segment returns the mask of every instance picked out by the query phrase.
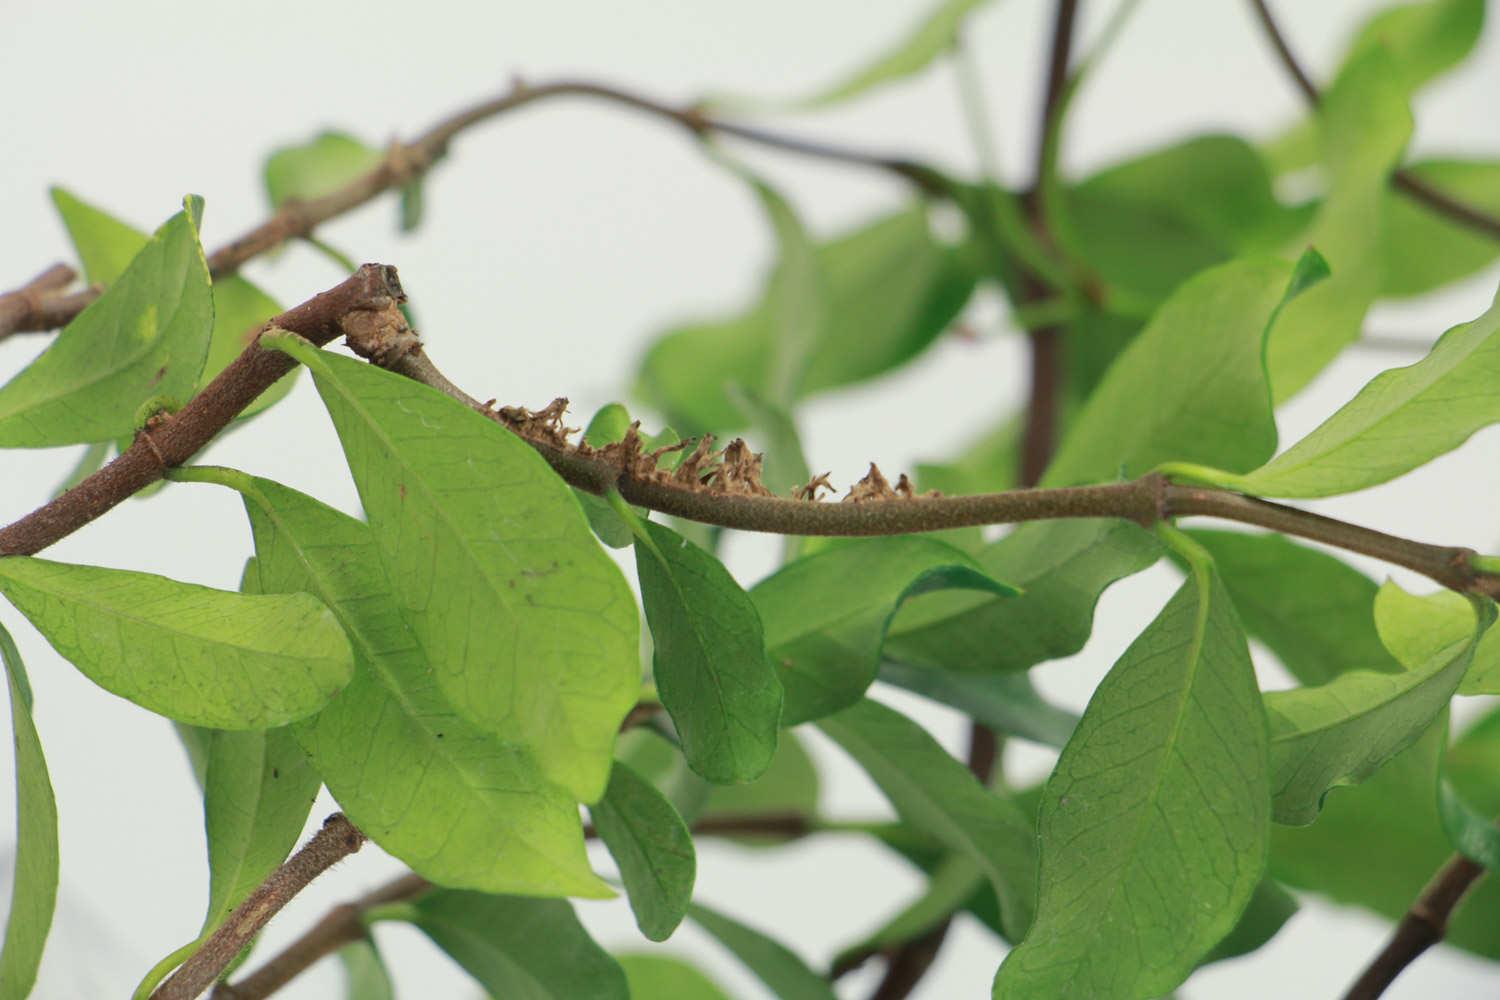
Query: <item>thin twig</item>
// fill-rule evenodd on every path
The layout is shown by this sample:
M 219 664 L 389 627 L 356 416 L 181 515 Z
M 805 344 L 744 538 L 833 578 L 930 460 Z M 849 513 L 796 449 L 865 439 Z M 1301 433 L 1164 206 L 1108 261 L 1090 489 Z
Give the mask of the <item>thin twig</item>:
M 192 1000 L 213 984 L 239 953 L 280 909 L 316 878 L 337 862 L 358 851 L 366 839 L 342 814 L 336 813 L 327 819 L 319 832 L 285 862 L 240 905 L 198 951 L 180 966 L 152 995 L 152 1000 Z
M 1398 924 L 1389 941 L 1344 995 L 1344 1000 L 1374 1000 L 1382 995 L 1399 974 L 1427 949 L 1444 938 L 1451 915 L 1467 893 L 1487 873 L 1483 866 L 1460 854 L 1455 854 L 1437 872 Z
M 720 120 L 693 106 L 675 106 L 614 86 L 593 81 L 564 79 L 531 86 L 517 80 L 509 92 L 444 118 L 409 143 L 392 142 L 384 158 L 372 169 L 325 196 L 305 201 L 288 200 L 267 220 L 207 256 L 213 278 L 234 273 L 248 261 L 292 239 L 307 237 L 319 226 L 424 175 L 445 154 L 451 142 L 466 130 L 534 102 L 555 97 L 587 97 L 627 107 L 675 123 L 695 135 L 715 133 L 790 152 L 894 173 L 926 191 L 941 192 L 934 171 L 910 159 L 788 135 L 757 127 Z M 73 279 L 69 268 L 69 280 L 42 290 L 49 294 L 33 294 L 35 282 L 0 297 L 0 340 L 16 332 L 39 332 L 62 327 L 102 293 L 99 287 L 64 294 L 61 290 Z
M 1393 172 L 1390 182 L 1395 189 L 1440 215 L 1493 239 L 1500 240 L 1500 218 L 1462 201 L 1434 187 L 1407 169 L 1401 168 Z M 1265 0 L 1250 0 L 1258 20 L 1284 68 L 1292 78 L 1310 106 L 1317 109 L 1321 102 L 1321 93 L 1292 51 L 1286 38 L 1280 29 Z

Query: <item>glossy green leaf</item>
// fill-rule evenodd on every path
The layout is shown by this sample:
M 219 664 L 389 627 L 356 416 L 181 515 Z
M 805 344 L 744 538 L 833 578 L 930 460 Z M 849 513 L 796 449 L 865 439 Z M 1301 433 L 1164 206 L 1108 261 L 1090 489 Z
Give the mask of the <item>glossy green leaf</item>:
M 633 703 L 639 683 L 638 615 L 632 595 L 617 566 L 597 545 L 571 492 L 537 453 L 509 431 L 441 393 L 374 366 L 317 350 L 304 342 L 280 336 L 272 342 L 308 366 L 337 429 L 398 602 L 451 706 L 485 731 L 529 749 L 546 775 L 583 802 L 596 801 L 604 790 L 618 726 Z
M 776 754 L 769 768 L 754 781 L 741 784 L 712 786 L 703 804 L 699 818 L 723 818 L 759 815 L 795 815 L 811 820 L 819 814 L 820 782 L 815 764 L 795 732 L 788 730 L 780 734 Z
M 624 974 L 617 963 L 592 940 L 568 903 L 558 900 L 540 900 L 440 889 L 424 896 L 411 906 L 410 919 L 493 996 L 531 1000 L 626 1000 L 630 997 Z
M 278 208 L 291 199 L 305 201 L 324 196 L 373 169 L 384 159 L 381 151 L 370 148 L 351 136 L 337 131 L 325 131 L 306 143 L 279 148 L 268 157 L 264 170 L 264 179 L 267 195 L 273 208 Z
M 818 721 L 818 725 L 868 773 L 904 821 L 975 863 L 993 886 L 1000 901 L 1006 930 L 1016 937 L 1031 922 L 1036 861 L 1035 837 L 1026 816 L 1012 800 L 982 787 L 965 766 L 952 758 L 926 731 L 900 713 L 866 699 L 855 706 Z
M 1022 526 L 976 555 L 979 563 L 989 576 L 1010 582 L 1023 590 L 1019 597 L 998 599 L 971 594 L 943 593 L 919 597 L 897 613 L 883 650 L 888 659 L 963 673 L 1019 671 L 1045 661 L 1077 653 L 1091 633 L 1094 607 L 1102 591 L 1115 581 L 1151 566 L 1159 558 L 1159 547 L 1152 535 L 1133 524 L 1117 521 L 1081 520 Z
M 1263 878 L 1233 929 L 1205 956 L 1200 966 L 1248 954 L 1257 950 L 1269 942 L 1300 908 L 1296 897 L 1272 879 Z
M 184 211 L 167 220 L 109 289 L 67 326 L 41 356 L 0 389 L 0 447 L 42 447 L 113 439 L 134 432 L 136 410 L 152 396 L 187 401 L 204 366 L 214 316 L 208 271 L 190 213 Z
M 186 723 L 218 729 L 265 729 L 304 717 L 323 707 L 349 680 L 354 669 L 349 644 L 333 615 L 317 600 L 305 594 L 254 596 L 220 591 L 139 572 L 53 562 L 33 557 L 0 558 L 0 589 L 61 654 L 97 684 L 152 711 Z
M 1353 60 L 1324 93 L 1318 109 L 1322 154 L 1330 190 L 1305 238 L 1328 260 L 1333 276 L 1289 305 L 1271 333 L 1266 349 L 1266 362 L 1275 398 L 1281 402 L 1300 390 L 1346 346 L 1359 338 L 1365 314 L 1384 284 L 1384 263 L 1380 240 L 1389 174 L 1396 166 L 1412 131 L 1412 118 L 1392 60 L 1385 49 L 1376 46 Z
M 774 272 L 761 299 L 744 314 L 726 321 L 681 328 L 657 340 L 641 364 L 639 390 L 643 398 L 666 413 L 678 430 L 689 435 L 708 430 L 723 432 L 744 427 L 750 418 L 732 402 L 724 386 L 736 381 L 782 407 L 796 399 L 874 377 L 903 363 L 926 348 L 953 320 L 973 290 L 974 274 L 958 251 L 933 239 L 924 209 L 916 205 L 815 247 L 816 266 L 824 286 L 824 324 L 807 353 L 791 399 L 778 399 L 773 384 L 771 358 L 778 331 L 776 316 L 783 295 Z
M 1493 388 L 1500 375 L 1500 303 L 1500 298 L 1478 319 L 1449 329 L 1421 362 L 1381 373 L 1315 430 L 1264 466 L 1242 476 L 1192 466 L 1181 469 L 1189 477 L 1251 494 L 1282 497 L 1319 497 L 1351 492 L 1391 480 L 1462 444 L 1474 431 L 1500 420 L 1500 397 Z
M 803 960 L 785 946 L 761 933 L 717 911 L 696 903 L 688 912 L 694 921 L 723 944 L 781 1000 L 835 1000 L 833 992 L 825 980 L 809 968 Z
M 1087 262 L 1110 289 L 1110 307 L 1149 305 L 1162 300 L 1191 275 L 1244 254 L 1272 252 L 1306 221 L 1307 212 L 1282 205 L 1273 194 L 1270 174 L 1258 151 L 1238 137 L 1210 135 L 1193 138 L 1112 166 L 1065 191 L 1062 204 L 1066 224 L 1059 230 L 1065 247 L 1075 258 Z M 1116 302 L 1124 294 L 1130 302 Z
M 59 851 L 56 802 L 42 747 L 32 714 L 32 694 L 24 665 L 9 633 L 0 626 L 0 658 L 6 671 L 13 730 L 17 825 L 11 899 L 0 956 L 0 996 L 21 998 L 29 994 L 34 984 L 54 914 L 59 874 Z
M 647 538 L 637 542 L 636 557 L 644 608 L 655 645 L 654 676 L 662 702 L 671 715 L 689 764 L 701 775 L 719 784 L 752 780 L 767 769 L 775 752 L 783 699 L 782 685 L 767 658 L 761 620 L 754 604 L 718 560 L 664 526 L 646 522 Z
M 620 761 L 615 761 L 604 797 L 589 809 L 596 829 L 617 863 L 640 931 L 651 941 L 667 940 L 682 920 L 691 901 L 696 871 L 696 859 L 691 833 L 670 802 L 655 787 Z
M 1017 673 L 980 674 L 955 672 L 938 667 L 913 665 L 887 660 L 880 667 L 879 679 L 955 708 L 1001 733 L 1026 739 L 1043 745 L 1062 748 L 1077 725 L 1078 715 L 1042 700 L 1027 674 Z
M 208 730 L 204 789 L 204 815 L 209 857 L 210 891 L 204 930 L 216 928 L 288 855 L 299 838 L 322 782 L 288 727 L 263 730 L 241 731 Z
M 384 570 L 377 543 L 369 526 L 280 484 L 227 470 L 194 470 L 204 478 L 238 489 L 243 497 L 255 539 L 258 587 L 271 592 L 306 591 L 325 602 L 349 636 L 358 665 L 351 683 L 321 713 L 295 726 L 296 737 L 348 817 L 380 846 L 435 883 L 492 892 L 609 896 L 613 894 L 588 868 L 579 816 L 573 798 L 546 780 L 529 752 L 484 733 L 455 713 L 429 670 L 430 656 L 404 614 Z
M 1435 618 L 1428 600 L 1407 594 L 1393 583 L 1385 584 L 1375 602 L 1375 619 L 1383 643 L 1406 669 L 1398 673 L 1348 672 L 1321 686 L 1267 694 L 1264 700 L 1271 733 L 1272 789 L 1276 822 L 1295 825 L 1313 822 L 1329 789 L 1337 785 L 1358 783 L 1418 738 L 1448 703 L 1472 660 L 1475 646 L 1496 615 L 1492 603 L 1477 601 L 1467 621 L 1454 622 L 1451 616 Z
M 900 606 L 910 598 L 932 591 L 956 588 L 1009 597 L 1018 591 L 988 576 L 970 556 L 942 542 L 914 535 L 849 542 L 791 563 L 753 588 L 750 594 L 765 626 L 765 642 L 787 693 L 782 722 L 789 726 L 827 715 L 856 703 L 876 677 L 887 627 Z
M 385 964 L 372 939 L 365 938 L 342 946 L 337 953 L 342 965 L 345 978 L 344 1000 L 396 1000 L 395 988 Z
M 82 261 L 89 282 L 106 285 L 114 283 L 138 251 L 149 241 L 147 235 L 60 188 L 53 188 L 52 195 Z M 249 281 L 238 275 L 227 275 L 214 280 L 212 288 L 213 306 L 213 330 L 198 387 L 204 386 L 247 347 L 246 335 L 283 311 L 280 305 Z M 289 393 L 295 380 L 289 376 L 278 381 L 244 409 L 237 419 L 242 419 L 265 409 Z
M 1500 241 L 1457 222 L 1394 190 L 1387 194 L 1382 241 L 1384 253 L 1383 295 L 1397 297 L 1421 295 L 1478 272 L 1500 256 Z M 1406 166 L 1403 170 L 1439 191 L 1482 211 L 1500 215 L 1500 161 L 1474 161 L 1450 159 L 1418 162 Z
M 1338 558 L 1280 535 L 1223 531 L 1197 530 L 1187 533 L 1211 554 L 1247 633 L 1265 644 L 1300 683 L 1309 686 L 1322 685 L 1349 671 L 1399 672 L 1402 668 L 1383 645 L 1375 627 L 1374 602 L 1379 589 L 1376 583 Z M 1471 614 L 1464 602 L 1463 613 Z
M 729 1000 L 729 996 L 702 971 L 682 960 L 653 952 L 617 954 L 615 958 L 625 973 L 632 1000 Z
M 1186 282 L 1162 304 L 1144 330 L 1122 351 L 1073 423 L 1043 480 L 1045 486 L 1061 486 L 1140 475 L 1166 460 L 1207 461 L 1195 456 L 1214 455 L 1213 464 L 1223 468 L 1249 470 L 1264 462 L 1276 448 L 1276 431 L 1262 357 L 1266 334 L 1286 303 L 1298 296 L 1317 274 L 1318 258 L 1309 255 L 1295 268 L 1272 258 L 1249 258 L 1212 268 Z
M 1265 732 L 1253 667 L 1229 598 L 1207 559 L 1123 655 L 1097 689 L 1045 788 L 1038 820 L 1041 855 L 1037 918 L 1022 943 L 1008 954 L 995 980 L 995 997 L 1110 996 L 1148 998 L 1172 991 L 1234 926 L 1261 879 L 1270 829 Z

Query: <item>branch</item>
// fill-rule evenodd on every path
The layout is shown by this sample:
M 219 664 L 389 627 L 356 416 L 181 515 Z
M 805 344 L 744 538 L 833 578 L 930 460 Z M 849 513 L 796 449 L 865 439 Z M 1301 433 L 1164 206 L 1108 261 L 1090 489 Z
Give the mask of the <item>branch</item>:
M 326 820 L 321 830 L 284 863 L 239 906 L 205 944 L 152 994 L 152 1000 L 192 1000 L 214 983 L 223 971 L 274 915 L 312 881 L 334 864 L 360 849 L 366 838 L 341 814 L 335 813 Z
M 1408 170 L 1401 168 L 1392 173 L 1391 184 L 1399 191 L 1415 201 L 1459 224 L 1496 240 L 1500 240 L 1500 218 L 1453 197 L 1432 186 Z M 1264 31 L 1284 68 L 1292 78 L 1310 106 L 1316 109 L 1321 101 L 1321 93 L 1295 56 L 1272 14 L 1265 0 L 1251 0 L 1251 4 Z
M 717 119 L 695 106 L 673 106 L 615 86 L 584 80 L 560 80 L 531 86 L 517 80 L 509 92 L 444 118 L 409 143 L 392 142 L 383 160 L 371 170 L 325 196 L 305 201 L 288 200 L 267 220 L 207 256 L 214 279 L 234 273 L 248 261 L 295 238 L 308 237 L 319 226 L 425 175 L 446 153 L 450 143 L 464 131 L 529 104 L 552 97 L 587 97 L 627 107 L 681 126 L 694 135 L 720 134 L 802 155 L 891 172 L 929 192 L 942 193 L 935 171 L 909 159 L 796 137 L 756 127 Z M 66 294 L 61 291 L 75 276 L 72 269 L 58 263 L 28 285 L 0 296 L 0 341 L 16 332 L 40 332 L 64 326 L 103 292 L 98 286 Z M 38 282 L 50 275 L 54 280 L 38 288 Z M 68 277 L 59 283 L 55 280 L 64 268 Z
M 1344 995 L 1344 1000 L 1372 1000 L 1381 996 L 1402 971 L 1427 949 L 1444 938 L 1451 915 L 1473 885 L 1486 874 L 1484 867 L 1461 854 L 1455 854 L 1437 872 L 1400 921 L 1387 944 Z
M 174 415 L 164 416 L 136 436 L 134 443 L 105 467 L 34 512 L 0 530 L 0 555 L 32 555 L 89 523 L 146 486 L 162 478 L 166 468 L 185 463 L 259 395 L 294 367 L 294 362 L 281 352 L 261 349 L 258 337 L 227 367 Z M 342 283 L 270 321 L 269 326 L 291 330 L 321 345 L 344 332 L 345 324 L 360 316 L 366 324 L 401 317 L 396 306 L 404 297 L 394 268 L 368 263 Z

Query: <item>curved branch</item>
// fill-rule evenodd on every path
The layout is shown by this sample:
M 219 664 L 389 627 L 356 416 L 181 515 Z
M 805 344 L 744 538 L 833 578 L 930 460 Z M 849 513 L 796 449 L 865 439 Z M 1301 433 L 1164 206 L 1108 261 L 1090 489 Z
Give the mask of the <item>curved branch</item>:
M 1387 944 L 1344 995 L 1344 1000 L 1373 1000 L 1381 996 L 1402 971 L 1426 950 L 1444 938 L 1451 915 L 1470 889 L 1487 873 L 1485 867 L 1460 854 L 1454 854 L 1434 876 L 1400 921 Z
M 1404 167 L 1392 173 L 1391 184 L 1397 190 L 1436 213 L 1470 229 L 1496 240 L 1500 240 L 1500 218 L 1462 201 L 1434 187 Z M 1265 0 L 1250 0 L 1258 20 L 1284 68 L 1292 78 L 1310 106 L 1316 109 L 1321 102 L 1321 93 L 1292 51 Z
M 534 102 L 557 97 L 587 97 L 627 107 L 679 125 L 695 135 L 719 134 L 798 154 L 890 172 L 932 193 L 943 190 L 935 171 L 909 159 L 789 135 L 719 119 L 694 106 L 674 106 L 618 87 L 594 81 L 565 79 L 530 86 L 518 80 L 509 92 L 444 118 L 409 143 L 393 142 L 380 164 L 334 191 L 316 199 L 286 202 L 269 219 L 211 253 L 207 259 L 213 278 L 233 273 L 250 260 L 292 239 L 310 236 L 317 227 L 425 174 L 446 152 L 451 142 L 466 130 Z M 42 276 L 67 268 L 68 280 L 37 288 L 40 278 L 17 290 L 0 295 L 0 340 L 14 333 L 47 331 L 65 325 L 103 292 L 98 286 L 69 293 L 62 292 L 74 276 L 72 269 L 58 263 Z
M 326 820 L 320 831 L 286 861 L 239 906 L 197 952 L 184 962 L 152 995 L 152 1000 L 192 1000 L 211 986 L 239 953 L 277 912 L 318 876 L 339 861 L 358 851 L 366 839 L 341 813 L 335 813 Z

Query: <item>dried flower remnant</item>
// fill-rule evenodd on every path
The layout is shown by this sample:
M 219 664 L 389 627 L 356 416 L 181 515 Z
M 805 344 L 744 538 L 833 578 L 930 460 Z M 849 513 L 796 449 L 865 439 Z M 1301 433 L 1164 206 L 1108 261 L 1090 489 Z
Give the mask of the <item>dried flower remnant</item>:
M 794 492 L 794 498 L 807 501 L 817 501 L 821 499 L 825 490 L 830 494 L 836 492 L 836 488 L 830 482 L 830 472 L 825 472 L 811 478 L 807 483 L 797 488 Z

